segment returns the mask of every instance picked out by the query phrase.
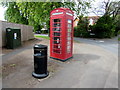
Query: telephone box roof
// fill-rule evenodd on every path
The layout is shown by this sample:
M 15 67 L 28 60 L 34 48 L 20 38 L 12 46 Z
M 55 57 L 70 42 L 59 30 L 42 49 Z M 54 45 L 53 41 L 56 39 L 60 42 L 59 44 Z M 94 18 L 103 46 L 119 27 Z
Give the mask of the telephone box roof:
M 72 12 L 73 14 L 73 11 L 68 8 L 66 8 L 60 7 L 62 8 L 57 8 L 51 11 L 51 12 L 57 10 L 61 10 L 68 11 L 68 10 Z

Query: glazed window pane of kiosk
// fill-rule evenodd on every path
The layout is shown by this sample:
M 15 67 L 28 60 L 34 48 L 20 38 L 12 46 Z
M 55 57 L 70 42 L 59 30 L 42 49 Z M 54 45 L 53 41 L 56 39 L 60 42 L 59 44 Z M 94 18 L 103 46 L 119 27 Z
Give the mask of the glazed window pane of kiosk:
M 71 24 L 68 24 L 68 28 L 71 29 Z
M 68 23 L 72 23 L 73 22 L 69 19 L 68 18 Z
M 60 40 L 60 37 L 53 37 L 54 40 Z
M 72 20 L 68 19 L 68 23 L 66 24 L 68 24 L 67 29 L 67 53 L 71 53 L 71 38 L 72 40 L 71 36 L 72 26 Z
M 52 10 L 50 13 L 50 57 L 58 60 L 64 61 L 72 57 L 73 40 L 73 11 L 69 10 L 71 9 L 65 8 L 59 8 Z
M 61 41 L 60 40 L 61 32 L 60 34 L 61 28 L 60 29 L 61 25 L 61 19 L 53 19 L 53 47 L 52 45 L 53 49 L 54 54 L 55 53 L 59 53 L 60 55 L 61 51 L 60 47 Z
M 54 32 L 54 36 L 60 36 L 61 33 L 58 32 Z
M 61 31 L 61 28 L 53 28 L 53 31 Z
M 61 45 L 59 43 L 58 45 L 54 45 L 54 48 L 60 49 L 61 47 Z
M 53 22 L 54 27 L 60 27 L 61 26 L 61 22 L 60 24 L 61 20 L 59 19 L 53 19 L 54 24 Z
M 59 19 L 54 19 L 53 23 L 54 21 L 54 23 L 62 21 Z
M 62 25 L 59 23 L 54 23 L 54 27 L 60 27 Z
M 68 32 L 71 32 L 71 30 L 72 29 L 68 28 Z
M 60 41 L 58 39 L 57 41 L 53 41 L 54 44 L 60 44 Z

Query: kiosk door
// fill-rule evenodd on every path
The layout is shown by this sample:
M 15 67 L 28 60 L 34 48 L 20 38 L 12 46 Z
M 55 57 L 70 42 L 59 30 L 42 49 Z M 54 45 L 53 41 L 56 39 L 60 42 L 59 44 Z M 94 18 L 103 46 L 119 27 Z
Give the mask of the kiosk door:
M 52 46 L 53 44 L 52 48 L 54 49 L 52 49 L 54 54 L 55 53 L 61 54 L 61 50 L 62 52 L 61 47 L 61 19 L 53 19 L 53 26 L 52 31 L 53 29 L 52 37 L 53 41 L 52 39 L 53 43 Z
M 69 19 L 67 21 L 67 53 L 71 53 L 71 49 L 72 45 L 71 46 L 72 42 L 72 21 L 73 20 Z

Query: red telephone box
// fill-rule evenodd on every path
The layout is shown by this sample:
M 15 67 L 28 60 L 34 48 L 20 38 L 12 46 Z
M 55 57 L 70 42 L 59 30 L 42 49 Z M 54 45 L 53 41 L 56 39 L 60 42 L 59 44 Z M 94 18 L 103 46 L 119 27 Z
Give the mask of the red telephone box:
M 74 15 L 73 11 L 67 8 L 59 8 L 52 10 L 50 13 L 50 57 L 58 60 L 65 61 L 72 57 L 73 41 L 73 13 Z

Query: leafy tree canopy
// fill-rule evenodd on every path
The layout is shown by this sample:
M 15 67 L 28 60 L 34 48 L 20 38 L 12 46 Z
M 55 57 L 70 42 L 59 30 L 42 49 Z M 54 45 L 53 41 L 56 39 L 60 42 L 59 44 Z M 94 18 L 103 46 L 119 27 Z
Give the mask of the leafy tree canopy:
M 13 2 L 3 3 L 3 6 L 8 7 L 5 14 L 5 19 L 10 22 L 13 22 L 23 24 L 30 25 L 34 26 L 34 27 L 36 30 L 40 28 L 41 28 L 41 25 L 42 27 L 45 22 L 47 26 L 49 29 L 49 23 L 50 11 L 56 8 L 62 7 L 69 8 L 74 11 L 77 15 L 78 16 L 84 13 L 84 12 L 81 11 L 86 11 L 86 8 L 90 7 L 90 0 L 89 2 L 84 0 L 81 0 L 81 2 L 63 2 L 65 1 L 61 2 L 20 2 L 20 0 L 19 0 L 15 2 Z
M 113 22 L 112 17 L 108 16 L 110 15 L 105 15 L 101 17 L 100 17 L 97 22 L 96 25 L 93 25 L 93 31 L 94 29 L 93 33 L 94 32 L 96 37 L 99 38 L 110 38 L 114 36 L 115 34 L 115 26 Z

